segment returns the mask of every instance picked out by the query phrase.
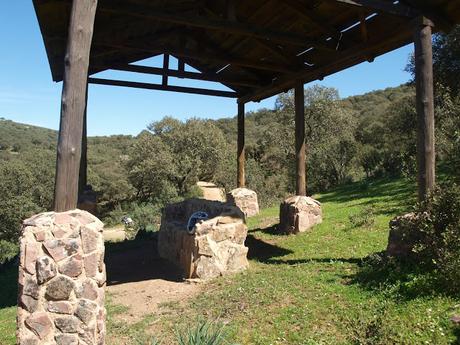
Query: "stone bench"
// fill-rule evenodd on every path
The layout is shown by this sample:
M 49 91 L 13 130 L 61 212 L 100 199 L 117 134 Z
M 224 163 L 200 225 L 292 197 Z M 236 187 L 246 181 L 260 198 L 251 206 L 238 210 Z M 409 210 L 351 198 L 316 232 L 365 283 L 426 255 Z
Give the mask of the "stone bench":
M 167 259 L 183 269 L 184 278 L 193 278 L 210 279 L 228 273 L 238 272 L 248 267 L 247 255 L 248 249 L 244 244 L 247 234 L 247 227 L 245 223 L 245 215 L 238 207 L 220 202 L 201 199 L 191 199 L 166 206 L 163 212 L 160 230 L 158 237 L 158 249 L 160 257 Z M 187 224 L 191 215 L 198 211 L 205 211 L 209 216 L 209 220 L 200 221 L 196 224 L 194 233 L 190 234 L 187 230 Z

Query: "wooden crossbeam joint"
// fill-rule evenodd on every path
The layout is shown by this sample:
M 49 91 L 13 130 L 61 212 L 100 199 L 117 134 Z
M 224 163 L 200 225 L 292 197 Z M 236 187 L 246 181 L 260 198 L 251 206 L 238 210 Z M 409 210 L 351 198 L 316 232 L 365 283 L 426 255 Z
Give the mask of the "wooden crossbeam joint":
M 421 14 L 418 10 L 410 6 L 405 5 L 400 3 L 396 3 L 396 4 L 391 1 L 383 0 L 324 0 L 326 1 L 344 4 L 347 5 L 367 8 L 375 11 L 387 14 L 404 17 L 415 17 Z
M 213 90 L 209 89 L 188 87 L 177 86 L 157 84 L 153 84 L 140 82 L 136 82 L 117 80 L 97 78 L 88 78 L 88 83 L 100 85 L 127 87 L 145 89 L 176 92 L 194 94 L 223 97 L 234 98 L 238 98 L 238 93 L 230 91 Z

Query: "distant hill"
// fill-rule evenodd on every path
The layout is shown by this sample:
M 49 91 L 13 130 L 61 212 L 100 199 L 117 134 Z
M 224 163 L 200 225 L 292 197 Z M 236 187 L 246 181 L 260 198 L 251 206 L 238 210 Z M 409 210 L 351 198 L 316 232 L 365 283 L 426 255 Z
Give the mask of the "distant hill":
M 415 98 L 415 88 L 411 85 L 403 85 L 396 87 L 388 88 L 381 90 L 374 91 L 361 95 L 353 96 L 343 99 L 343 102 L 345 106 L 355 111 L 360 119 L 371 117 L 375 118 L 383 114 L 390 105 L 408 96 L 413 95 Z
M 28 150 L 32 148 L 38 148 L 46 150 L 54 150 L 56 145 L 57 137 L 57 132 L 53 130 L 41 127 L 26 124 L 18 123 L 0 117 L 0 151 L 5 152 L 12 152 L 19 153 L 24 150 Z
M 103 191 L 104 195 L 100 198 L 110 203 L 114 201 L 126 199 L 128 195 L 133 195 L 133 188 L 128 181 L 126 167 L 124 163 L 128 158 L 127 152 L 129 148 L 137 138 L 129 135 L 114 135 L 110 136 L 88 137 L 88 157 L 89 181 L 96 190 Z M 44 159 L 48 168 L 47 176 L 54 176 L 57 136 L 57 131 L 27 124 L 17 123 L 0 117 L 0 160 L 33 160 L 40 155 L 42 162 Z M 414 93 L 413 86 L 402 85 L 398 87 L 370 92 L 363 95 L 349 97 L 342 100 L 344 106 L 354 111 L 360 123 L 376 122 L 381 121 L 386 109 L 393 103 L 398 100 Z M 247 114 L 246 132 L 248 153 L 251 147 L 257 145 L 256 142 L 260 136 L 260 128 L 269 126 L 273 121 L 277 121 L 277 114 L 268 109 L 258 111 Z M 234 143 L 237 137 L 236 132 L 237 131 L 235 118 L 223 118 L 215 121 L 216 125 L 223 131 L 229 143 Z

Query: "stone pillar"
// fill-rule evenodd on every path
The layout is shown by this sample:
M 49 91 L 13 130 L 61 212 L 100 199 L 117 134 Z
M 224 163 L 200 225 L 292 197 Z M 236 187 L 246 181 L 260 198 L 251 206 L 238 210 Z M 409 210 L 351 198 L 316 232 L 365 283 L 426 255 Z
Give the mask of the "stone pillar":
M 295 234 L 307 231 L 315 225 L 322 222 L 322 215 L 321 204 L 317 201 L 310 197 L 304 196 L 294 196 L 285 200 L 280 206 L 280 222 L 278 230 L 280 233 Z
M 231 204 L 235 205 L 240 208 L 240 210 L 244 213 L 246 217 L 251 217 L 259 214 L 259 209 L 258 200 L 256 192 L 246 188 L 237 188 L 227 193 L 227 202 Z
M 106 276 L 104 260 L 103 223 L 88 212 L 77 209 L 60 213 L 50 212 L 39 214 L 24 221 L 20 243 L 19 287 L 18 297 L 17 340 L 18 345 L 71 344 L 99 345 L 104 344 L 105 328 L 104 288 L 106 281 Z

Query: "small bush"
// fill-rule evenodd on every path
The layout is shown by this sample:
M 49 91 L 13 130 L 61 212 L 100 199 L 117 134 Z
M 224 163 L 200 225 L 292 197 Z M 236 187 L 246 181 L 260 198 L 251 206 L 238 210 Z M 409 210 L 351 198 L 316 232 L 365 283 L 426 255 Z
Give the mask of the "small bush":
M 426 201 L 419 206 L 419 211 L 426 215 L 417 222 L 420 235 L 414 246 L 414 251 L 422 262 L 424 264 L 438 271 L 439 275 L 452 290 L 460 291 L 460 189 L 456 184 L 435 190 Z
M 0 240 L 0 265 L 2 265 L 14 258 L 17 255 L 18 251 L 18 245 L 14 243 L 8 241 L 2 240 Z
M 456 185 L 450 185 L 442 188 L 438 188 L 433 192 L 429 196 L 426 201 L 417 205 L 417 209 L 414 215 L 405 219 L 400 228 L 404 241 L 413 247 L 411 258 L 421 267 L 433 272 L 448 290 L 452 292 L 460 291 L 460 188 Z
M 375 210 L 373 206 L 368 206 L 370 207 L 366 207 L 356 214 L 353 214 L 348 217 L 351 225 L 354 228 L 362 227 L 366 228 L 370 228 L 374 224 L 375 220 L 374 213 L 375 215 Z
M 208 322 L 200 322 L 196 327 L 185 330 L 180 331 L 176 331 L 177 340 L 179 345 L 220 345 L 224 344 L 226 336 L 223 328 Z

